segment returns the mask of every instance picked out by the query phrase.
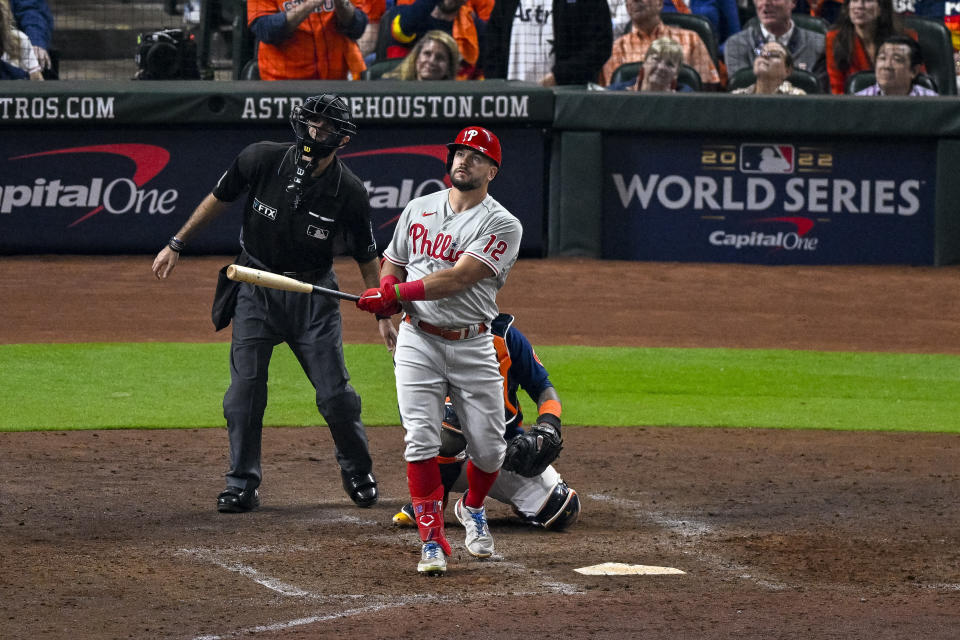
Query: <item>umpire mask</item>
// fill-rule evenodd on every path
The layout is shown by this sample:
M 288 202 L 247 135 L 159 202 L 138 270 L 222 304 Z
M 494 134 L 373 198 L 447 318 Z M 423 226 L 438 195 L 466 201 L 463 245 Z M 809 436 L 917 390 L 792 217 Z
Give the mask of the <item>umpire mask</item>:
M 296 148 L 293 171 L 287 191 L 294 195 L 293 208 L 299 207 L 302 195 L 303 181 L 310 171 L 313 163 L 317 158 L 323 158 L 345 145 L 347 136 L 355 136 L 358 128 L 350 121 L 347 106 L 344 100 L 334 94 L 324 94 L 310 97 L 291 111 L 290 122 L 296 136 Z
M 298 158 L 305 154 L 314 158 L 326 156 L 344 146 L 346 136 L 356 136 L 357 128 L 350 120 L 347 104 L 343 99 L 334 94 L 323 94 L 310 97 L 291 111 L 290 121 L 296 136 L 297 152 Z M 327 123 L 323 129 L 319 128 L 320 123 Z

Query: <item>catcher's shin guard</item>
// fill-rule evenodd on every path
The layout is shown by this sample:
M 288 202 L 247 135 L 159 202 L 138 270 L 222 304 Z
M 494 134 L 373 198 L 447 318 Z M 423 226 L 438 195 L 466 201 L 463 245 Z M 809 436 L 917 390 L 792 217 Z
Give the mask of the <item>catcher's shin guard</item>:
M 556 486 L 544 505 L 533 519 L 535 525 L 554 530 L 562 530 L 572 525 L 578 520 L 581 508 L 580 501 L 577 492 L 561 481 Z

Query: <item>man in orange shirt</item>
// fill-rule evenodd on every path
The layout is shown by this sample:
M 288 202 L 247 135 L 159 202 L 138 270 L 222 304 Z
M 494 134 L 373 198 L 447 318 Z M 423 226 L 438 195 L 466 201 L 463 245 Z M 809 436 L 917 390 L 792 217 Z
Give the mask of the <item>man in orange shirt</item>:
M 248 23 L 258 42 L 258 62 L 260 78 L 264 80 L 305 79 L 357 79 L 366 68 L 361 52 L 356 42 L 363 34 L 368 21 L 367 16 L 348 0 L 250 0 L 248 4 Z
M 694 68 L 699 74 L 704 85 L 712 85 L 719 86 L 720 78 L 716 67 L 705 44 L 696 32 L 663 24 L 660 17 L 663 0 L 625 0 L 632 24 L 630 31 L 614 41 L 611 56 L 604 65 L 601 73 L 603 86 L 608 85 L 614 71 L 624 63 L 642 61 L 647 50 L 652 42 L 660 38 L 669 38 L 679 43 L 684 51 L 684 62 Z

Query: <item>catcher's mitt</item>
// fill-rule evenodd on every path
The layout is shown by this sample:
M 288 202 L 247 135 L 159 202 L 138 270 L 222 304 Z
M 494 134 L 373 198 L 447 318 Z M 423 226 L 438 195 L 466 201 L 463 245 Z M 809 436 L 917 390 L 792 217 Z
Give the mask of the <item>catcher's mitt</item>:
M 540 416 L 541 421 L 526 432 L 511 439 L 507 445 L 506 455 L 502 468 L 516 473 L 525 477 L 534 477 L 539 475 L 558 457 L 562 448 L 562 437 L 560 431 L 559 419 L 549 416 L 554 419 L 549 422 L 543 420 L 544 416 Z M 556 426 L 549 423 L 556 420 Z

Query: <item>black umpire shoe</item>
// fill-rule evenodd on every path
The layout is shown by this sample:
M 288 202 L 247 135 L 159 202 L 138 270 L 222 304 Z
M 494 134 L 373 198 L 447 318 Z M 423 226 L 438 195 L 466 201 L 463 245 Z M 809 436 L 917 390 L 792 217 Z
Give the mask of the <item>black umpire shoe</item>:
M 250 511 L 256 509 L 260 504 L 259 494 L 257 489 L 242 489 L 238 487 L 229 486 L 217 497 L 217 507 L 219 512 L 224 513 L 241 513 Z
M 356 505 L 364 508 L 369 507 L 377 503 L 379 497 L 376 479 L 372 473 L 361 475 L 351 476 L 341 469 L 343 488 Z

